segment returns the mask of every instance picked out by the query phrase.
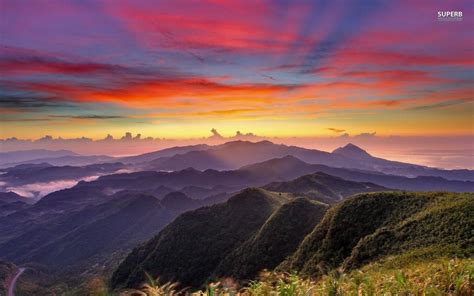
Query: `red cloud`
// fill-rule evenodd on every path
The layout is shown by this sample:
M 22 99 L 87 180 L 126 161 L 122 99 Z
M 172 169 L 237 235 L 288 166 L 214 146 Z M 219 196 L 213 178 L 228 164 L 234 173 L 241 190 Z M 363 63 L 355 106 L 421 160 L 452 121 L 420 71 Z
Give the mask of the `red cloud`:
M 445 55 L 441 56 L 425 54 L 404 53 L 391 51 L 367 51 L 348 49 L 340 51 L 333 59 L 341 68 L 348 65 L 367 65 L 390 66 L 398 66 L 431 65 L 466 65 L 466 66 L 474 64 L 472 57 L 455 55 Z
M 84 62 L 86 63 L 74 63 L 57 60 L 40 58 L 38 57 L 29 57 L 27 58 L 24 57 L 20 58 L 0 58 L 0 68 L 3 73 L 14 74 L 47 73 L 62 74 L 69 74 L 73 75 L 78 74 L 86 74 L 102 72 L 109 72 L 117 70 L 120 67 L 106 64 Z
M 288 14 L 289 19 L 284 26 L 275 24 L 275 8 L 271 3 L 260 1 L 243 2 L 239 1 L 203 1 L 196 5 L 192 5 L 178 1 L 173 1 L 161 6 L 145 7 L 122 5 L 111 5 L 107 7 L 108 11 L 126 25 L 126 26 L 145 47 L 157 47 L 173 50 L 193 50 L 208 49 L 227 50 L 243 52 L 285 52 L 293 42 L 299 38 L 298 29 L 310 11 L 303 4 L 290 6 Z M 182 9 L 184 5 L 188 9 Z

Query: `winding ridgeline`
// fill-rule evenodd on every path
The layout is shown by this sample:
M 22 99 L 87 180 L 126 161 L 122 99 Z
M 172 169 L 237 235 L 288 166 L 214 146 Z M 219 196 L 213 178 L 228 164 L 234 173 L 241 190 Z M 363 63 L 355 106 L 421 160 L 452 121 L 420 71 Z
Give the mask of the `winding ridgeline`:
M 352 197 L 332 206 L 291 193 L 281 193 L 258 189 L 247 189 L 232 197 L 225 203 L 199 209 L 183 214 L 165 228 L 156 236 L 144 244 L 134 249 L 115 271 L 110 282 L 113 289 L 137 287 L 145 280 L 145 272 L 164 281 L 174 281 L 185 287 L 199 288 L 210 281 L 229 276 L 239 280 L 254 279 L 262 269 L 286 271 L 297 271 L 304 275 L 317 276 L 338 268 L 350 270 L 393 255 L 410 254 L 432 258 L 443 255 L 470 256 L 474 255 L 474 195 L 470 193 L 459 194 L 438 192 L 426 193 L 391 192 L 367 193 Z
M 179 281 L 182 285 L 197 287 L 213 277 L 222 275 L 229 272 L 226 262 L 231 263 L 239 256 L 238 246 L 244 250 L 248 247 L 255 247 L 257 252 L 273 252 L 265 248 L 269 238 L 276 239 L 278 235 L 282 241 L 287 241 L 288 237 L 284 238 L 280 236 L 293 236 L 293 246 L 279 246 L 281 250 L 274 250 L 272 257 L 289 255 L 297 248 L 299 242 L 322 217 L 327 208 L 324 204 L 303 199 L 296 199 L 290 194 L 276 193 L 254 188 L 244 190 L 224 203 L 199 209 L 182 215 L 164 229 L 155 237 L 140 247 L 134 249 L 114 273 L 112 283 L 114 287 L 129 286 L 136 286 L 144 281 L 145 271 L 155 275 L 159 275 L 163 281 Z M 250 262 L 249 257 L 248 264 L 260 265 L 253 268 L 249 266 L 248 273 L 257 272 L 261 269 L 266 268 L 264 261 Z M 297 215 L 293 219 L 285 222 L 279 220 L 287 218 L 284 212 L 291 212 Z M 276 266 L 279 262 L 269 262 Z M 287 229 L 292 229 L 291 233 L 287 233 Z M 253 243 L 257 239 L 259 244 Z M 280 226 L 285 223 L 285 228 Z

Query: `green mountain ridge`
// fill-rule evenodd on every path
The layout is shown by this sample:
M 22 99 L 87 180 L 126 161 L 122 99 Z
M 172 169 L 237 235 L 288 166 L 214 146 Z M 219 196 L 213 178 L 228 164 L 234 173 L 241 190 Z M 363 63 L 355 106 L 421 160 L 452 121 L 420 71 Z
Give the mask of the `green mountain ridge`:
M 227 256 L 224 259 L 217 268 L 214 277 L 228 276 L 240 279 L 253 279 L 262 269 L 273 269 L 289 255 L 291 255 L 297 248 L 302 239 L 311 231 L 322 218 L 328 207 L 327 205 L 319 202 L 309 200 L 306 198 L 296 198 L 296 199 L 284 204 L 273 213 L 259 230 L 257 233 Z
M 307 236 L 293 256 L 279 266 L 279 270 L 295 270 L 301 273 L 314 276 L 319 275 L 329 270 L 342 266 L 347 269 L 355 268 L 389 255 L 394 255 L 422 248 L 431 248 L 435 251 L 439 248 L 449 248 L 453 253 L 461 255 L 473 255 L 472 229 L 474 229 L 474 194 L 458 194 L 438 192 L 427 193 L 389 192 L 378 193 L 363 194 L 348 199 L 329 210 L 319 225 Z
M 144 280 L 145 271 L 154 274 L 160 274 L 160 278 L 165 281 L 178 281 L 184 286 L 199 286 L 207 280 L 225 256 L 256 233 L 277 208 L 291 199 L 290 195 L 269 192 L 262 189 L 251 188 L 244 190 L 231 198 L 225 203 L 202 208 L 182 214 L 166 227 L 156 236 L 143 245 L 134 249 L 113 274 L 111 282 L 114 287 L 130 287 L 138 285 Z
M 285 193 L 272 192 L 261 189 L 246 189 L 225 203 L 184 213 L 154 238 L 131 252 L 114 273 L 111 280 L 111 287 L 115 289 L 136 287 L 142 283 L 146 272 L 164 282 L 170 281 L 179 282 L 181 286 L 198 288 L 211 281 L 229 276 L 239 280 L 253 279 L 263 269 L 282 271 L 296 271 L 302 275 L 317 277 L 336 269 L 352 270 L 392 256 L 416 253 L 433 258 L 437 256 L 473 256 L 474 195 L 470 193 L 460 194 L 440 192 L 424 193 L 398 192 L 383 192 L 359 194 L 330 207 L 321 203 Z

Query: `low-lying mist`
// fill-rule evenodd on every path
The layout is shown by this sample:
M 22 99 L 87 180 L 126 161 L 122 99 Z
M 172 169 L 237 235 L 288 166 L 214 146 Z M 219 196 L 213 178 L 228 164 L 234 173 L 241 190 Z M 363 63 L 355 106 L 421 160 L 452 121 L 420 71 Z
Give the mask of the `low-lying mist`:
M 39 199 L 50 193 L 60 190 L 70 188 L 75 186 L 78 182 L 83 181 L 93 181 L 99 178 L 99 174 L 94 176 L 89 176 L 77 179 L 63 180 L 57 180 L 49 182 L 42 182 L 34 183 L 18 186 L 7 186 L 5 191 L 10 191 L 27 198 L 32 198 Z

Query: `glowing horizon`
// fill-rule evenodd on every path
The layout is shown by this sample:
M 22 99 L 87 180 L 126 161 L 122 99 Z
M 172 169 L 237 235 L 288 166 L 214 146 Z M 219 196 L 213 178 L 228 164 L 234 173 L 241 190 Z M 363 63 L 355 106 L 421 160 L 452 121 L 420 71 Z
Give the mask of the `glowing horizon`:
M 161 2 L 139 1 L 20 1 L 1 0 L 0 94 L 1 138 L 37 139 L 45 135 L 68 138 L 85 137 L 99 139 L 110 133 L 116 137 L 130 131 L 152 137 L 183 139 L 206 137 L 212 127 L 229 137 L 239 131 L 266 137 L 336 137 L 346 133 L 353 135 L 376 132 L 380 136 L 473 136 L 473 95 L 473 7 L 468 1 L 416 3 L 405 1 L 392 2 L 358 1 L 343 5 L 321 1 L 179 1 Z M 436 19 L 438 10 L 462 10 L 464 17 L 461 22 L 441 22 Z

